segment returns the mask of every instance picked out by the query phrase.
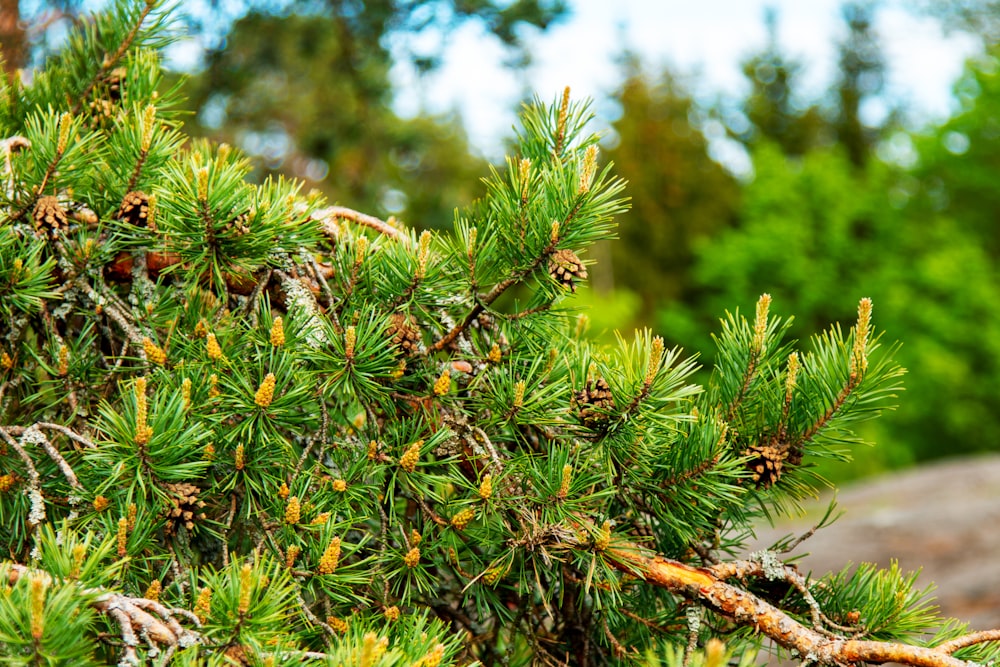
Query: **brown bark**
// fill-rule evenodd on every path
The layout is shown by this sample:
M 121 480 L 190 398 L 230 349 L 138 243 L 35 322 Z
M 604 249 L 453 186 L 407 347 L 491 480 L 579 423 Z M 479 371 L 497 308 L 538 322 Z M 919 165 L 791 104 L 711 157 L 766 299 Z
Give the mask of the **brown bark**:
M 933 648 L 896 643 L 860 640 L 831 636 L 804 625 L 768 602 L 719 578 L 711 568 L 697 568 L 656 555 L 647 555 L 636 545 L 619 545 L 603 552 L 607 562 L 615 568 L 692 600 L 741 625 L 751 626 L 784 648 L 796 651 L 800 657 L 819 664 L 834 665 L 857 663 L 879 664 L 893 662 L 916 667 L 969 667 L 974 664 L 949 655 L 957 648 L 996 639 L 997 633 L 980 633 Z
M 4 71 L 8 77 L 15 75 L 17 69 L 21 68 L 25 65 L 27 40 L 25 26 L 21 24 L 18 0 L 0 0 L 0 49 L 4 62 Z

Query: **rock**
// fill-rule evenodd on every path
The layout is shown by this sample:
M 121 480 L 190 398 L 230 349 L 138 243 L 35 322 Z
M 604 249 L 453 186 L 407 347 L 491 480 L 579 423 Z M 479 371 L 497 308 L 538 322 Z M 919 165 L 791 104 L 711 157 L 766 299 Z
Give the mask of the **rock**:
M 799 563 L 800 569 L 816 576 L 839 570 L 848 563 L 873 562 L 885 568 L 895 559 L 904 571 L 921 570 L 918 586 L 936 585 L 935 595 L 944 615 L 969 622 L 973 629 L 1000 628 L 1000 454 L 940 462 L 842 487 L 838 495 L 838 508 L 845 513 L 833 525 L 821 530 L 800 545 L 792 554 L 807 554 Z M 750 551 L 766 548 L 784 535 L 804 533 L 819 519 L 831 499 L 829 495 L 806 505 L 806 517 L 779 521 L 775 527 L 763 527 Z

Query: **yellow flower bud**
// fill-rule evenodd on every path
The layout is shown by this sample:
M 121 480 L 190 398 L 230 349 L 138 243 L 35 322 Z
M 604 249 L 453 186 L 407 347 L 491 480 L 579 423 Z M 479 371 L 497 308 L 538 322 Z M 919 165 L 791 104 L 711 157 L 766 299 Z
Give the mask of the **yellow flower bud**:
M 450 371 L 446 368 L 435 382 L 433 388 L 435 395 L 442 396 L 446 394 L 450 391 L 451 387 Z
M 224 356 L 221 348 L 214 333 L 209 332 L 206 336 L 206 352 L 209 359 L 213 361 L 218 361 Z
M 274 319 L 270 332 L 270 342 L 272 346 L 279 347 L 283 346 L 285 343 L 285 335 L 283 325 L 283 319 L 279 316 Z
M 451 525 L 458 530 L 464 530 L 467 526 L 475 517 L 475 510 L 472 508 L 467 508 L 460 511 L 451 518 Z
M 443 659 L 445 650 L 445 644 L 439 643 L 421 659 L 420 664 L 421 667 L 438 667 Z
M 127 553 L 128 525 L 128 520 L 123 517 L 119 519 L 117 529 L 117 553 L 119 557 L 125 557 Z
M 144 595 L 145 598 L 154 601 L 159 601 L 159 597 L 161 590 L 161 582 L 158 580 L 153 580 L 148 587 Z
M 404 562 L 407 567 L 412 568 L 416 567 L 419 563 L 421 555 L 420 549 L 414 545 L 403 557 Z
M 293 568 L 296 560 L 301 551 L 300 547 L 296 545 L 292 545 L 287 548 L 286 554 L 286 566 L 289 570 Z
M 494 364 L 498 364 L 502 359 L 502 353 L 500 348 L 498 344 L 493 344 L 487 358 L 490 363 Z
M 656 375 L 659 370 L 660 364 L 663 358 L 664 346 L 663 339 L 658 336 L 653 338 L 647 370 L 644 381 L 646 385 L 651 384 Z
M 420 234 L 418 245 L 417 270 L 414 277 L 421 279 L 425 276 L 429 253 L 429 249 L 431 238 L 431 233 L 426 230 Z
M 93 509 L 97 512 L 102 512 L 109 506 L 110 502 L 107 498 L 102 495 L 97 495 L 94 499 L 92 503 Z
M 272 403 L 276 383 L 276 379 L 273 373 L 268 373 L 262 382 L 255 395 L 255 404 L 262 408 L 267 408 Z
M 336 569 L 338 565 L 341 549 L 341 541 L 339 537 L 333 537 L 322 555 L 318 568 L 319 574 L 324 575 L 332 574 Z
M 609 521 L 605 521 L 594 540 L 594 548 L 598 551 L 605 551 L 608 547 L 610 543 L 610 536 L 611 534 Z
M 355 353 L 356 339 L 356 328 L 353 326 L 348 326 L 344 333 L 345 349 L 345 356 L 348 360 L 353 359 Z
M 68 348 L 65 344 L 61 344 L 58 353 L 58 375 L 61 377 L 65 377 L 69 371 L 69 352 Z
M 338 492 L 342 492 L 346 491 L 347 485 L 345 480 L 341 479 L 337 479 L 332 482 L 332 486 L 333 490 Z
M 236 470 L 243 470 L 245 466 L 244 444 L 239 444 L 236 448 L 234 454 L 234 462 Z
M 489 500 L 493 493 L 492 475 L 486 474 L 483 478 L 479 488 L 479 495 L 484 500 Z
M 400 609 L 396 606 L 391 606 L 385 609 L 384 614 L 385 618 L 390 622 L 394 622 L 398 620 L 400 616 Z
M 292 525 L 298 524 L 300 517 L 300 504 L 298 496 L 293 496 L 288 499 L 288 501 L 285 512 L 284 519 L 285 523 Z
M 772 301 L 770 294 L 764 293 L 759 299 L 756 306 L 754 329 L 753 347 L 753 351 L 758 354 L 763 352 L 766 335 L 769 307 Z
M 32 572 L 29 574 L 30 582 L 30 591 L 29 595 L 30 603 L 30 624 L 32 637 L 36 640 L 40 640 L 44 632 L 44 607 L 46 592 L 49 581 L 49 577 L 46 573 L 40 572 Z
M 562 499 L 566 497 L 569 491 L 572 477 L 572 466 L 568 464 L 563 467 L 560 487 L 557 496 L 558 498 Z
M 518 409 L 522 407 L 524 395 L 526 387 L 524 380 L 519 380 L 515 385 L 514 389 L 513 404 L 513 409 Z
M 250 563 L 245 563 L 241 569 L 239 577 L 239 589 L 240 593 L 238 607 L 238 611 L 241 616 L 245 614 L 249 610 L 252 591 L 252 567 Z
M 598 149 L 597 145 L 591 145 L 586 149 L 584 159 L 583 167 L 581 171 L 578 186 L 578 193 L 583 194 L 589 192 L 597 167 L 597 157 Z
M 279 486 L 278 495 L 279 497 L 284 500 L 288 498 L 290 491 L 286 483 L 282 482 L 280 488 Z
M 792 352 L 789 356 L 787 364 L 787 370 L 785 386 L 786 393 L 785 398 L 786 403 L 791 403 L 794 389 L 797 383 L 797 375 L 800 366 L 798 352 Z
M 424 440 L 418 440 L 411 445 L 403 454 L 399 461 L 399 465 L 408 473 L 413 473 L 420 458 L 420 450 L 424 443 Z
M 212 592 L 210 588 L 205 587 L 200 590 L 193 610 L 198 619 L 204 624 L 209 618 L 211 607 L 211 602 Z
M 158 346 L 148 337 L 144 337 L 143 342 L 143 347 L 148 361 L 156 365 L 164 365 L 166 361 L 166 355 L 163 349 Z
M 866 372 L 868 365 L 868 346 L 870 335 L 870 329 L 872 309 L 872 302 L 870 298 L 862 298 L 859 304 L 858 311 L 858 319 L 854 329 L 854 337 L 849 371 L 852 382 Z
M 72 564 L 69 576 L 71 579 L 75 579 L 79 577 L 86 554 L 87 548 L 85 544 L 75 544 L 72 550 Z
M 196 170 L 197 192 L 198 199 L 202 202 L 206 202 L 208 196 L 209 174 L 208 167 L 202 166 Z
M 348 624 L 346 620 L 337 617 L 329 616 L 327 619 L 327 623 L 335 632 L 344 633 L 348 630 Z

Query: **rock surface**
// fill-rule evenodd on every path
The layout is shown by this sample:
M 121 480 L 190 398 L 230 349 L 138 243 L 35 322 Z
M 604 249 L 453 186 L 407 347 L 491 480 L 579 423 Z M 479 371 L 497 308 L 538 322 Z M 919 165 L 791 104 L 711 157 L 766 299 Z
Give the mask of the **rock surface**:
M 799 546 L 792 554 L 809 554 L 798 563 L 803 572 L 811 570 L 816 576 L 841 569 L 847 563 L 874 562 L 886 568 L 894 558 L 904 571 L 922 569 L 919 586 L 936 585 L 935 595 L 943 613 L 970 623 L 973 629 L 1000 628 L 1000 455 L 946 461 L 858 483 L 839 490 L 837 507 L 845 513 L 832 525 L 818 532 Z M 808 504 L 805 518 L 780 521 L 775 527 L 760 529 L 753 550 L 766 547 L 787 534 L 801 535 L 821 517 L 829 501 L 829 496 Z

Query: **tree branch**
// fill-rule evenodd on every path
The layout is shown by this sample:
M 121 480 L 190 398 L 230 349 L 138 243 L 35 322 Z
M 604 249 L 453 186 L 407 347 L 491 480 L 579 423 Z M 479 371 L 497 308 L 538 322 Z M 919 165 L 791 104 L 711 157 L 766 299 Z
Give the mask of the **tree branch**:
M 950 653 L 968 644 L 961 643 L 962 639 L 974 643 L 1000 638 L 1000 631 L 976 639 L 960 638 L 933 648 L 896 643 L 829 637 L 800 623 L 785 612 L 753 594 L 721 580 L 713 569 L 694 567 L 656 555 L 647 555 L 635 544 L 619 544 L 603 552 L 605 560 L 612 567 L 696 602 L 738 624 L 753 627 L 782 647 L 791 650 L 817 664 L 840 665 L 851 663 L 877 663 L 895 662 L 916 667 L 971 667 L 972 663 L 952 657 Z M 742 567 L 736 562 L 726 566 L 734 571 L 759 569 L 757 563 Z
M 409 240 L 401 231 L 393 227 L 386 222 L 375 217 L 349 208 L 338 206 L 332 206 L 316 213 L 322 214 L 321 222 L 324 233 L 329 237 L 335 239 L 338 235 L 338 231 L 332 221 L 334 219 L 341 219 L 348 220 L 375 230 L 384 235 L 405 243 Z
M 180 615 L 190 620 L 197 621 L 191 615 L 180 610 L 171 610 L 156 601 L 143 598 L 132 598 L 119 593 L 90 589 L 85 589 L 84 593 L 99 594 L 92 604 L 95 610 L 112 618 L 119 627 L 122 639 L 126 646 L 123 660 L 125 664 L 140 664 L 134 648 L 138 645 L 137 636 L 144 638 L 156 645 L 171 648 L 191 646 L 202 641 L 199 632 L 183 628 L 174 617 Z M 8 585 L 13 586 L 20 578 L 35 570 L 22 565 L 6 563 L 6 578 Z

